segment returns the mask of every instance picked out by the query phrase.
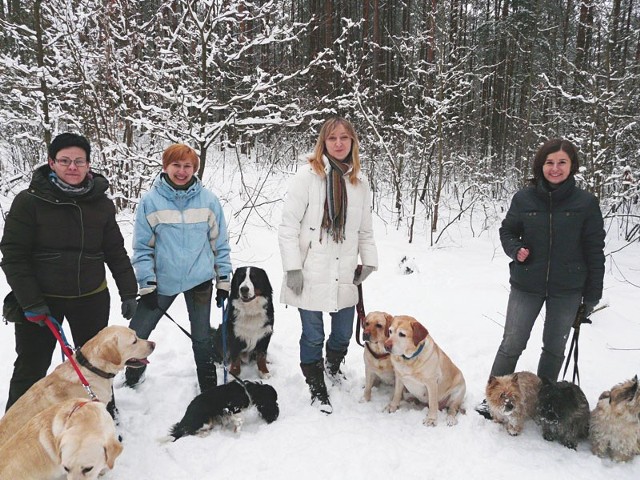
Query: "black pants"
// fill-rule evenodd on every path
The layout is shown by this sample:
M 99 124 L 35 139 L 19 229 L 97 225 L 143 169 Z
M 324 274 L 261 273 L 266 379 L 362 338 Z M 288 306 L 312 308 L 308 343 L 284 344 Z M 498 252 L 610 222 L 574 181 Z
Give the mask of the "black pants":
M 35 383 L 47 374 L 57 342 L 53 334 L 47 326 L 42 327 L 27 321 L 15 324 L 15 348 L 17 355 L 11 380 L 6 410 Z M 51 297 L 46 297 L 46 301 L 53 317 L 62 325 L 64 318 L 68 321 L 73 339 L 74 347 L 79 347 L 108 325 L 110 302 L 110 293 L 106 290 L 90 296 L 72 299 L 66 299 Z

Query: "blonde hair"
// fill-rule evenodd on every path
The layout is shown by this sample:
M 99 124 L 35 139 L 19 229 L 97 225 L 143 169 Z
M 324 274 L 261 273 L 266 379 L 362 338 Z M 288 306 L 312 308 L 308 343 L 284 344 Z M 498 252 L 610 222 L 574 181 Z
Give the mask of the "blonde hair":
M 343 126 L 347 132 L 352 141 L 351 149 L 352 169 L 349 175 L 349 180 L 351 184 L 356 184 L 358 180 L 358 176 L 361 169 L 359 154 L 359 143 L 357 135 L 353 126 L 349 121 L 341 117 L 333 117 L 326 120 L 321 128 L 315 147 L 309 158 L 309 162 L 315 172 L 322 176 L 325 176 L 325 166 L 322 158 L 325 151 L 325 142 L 328 136 L 339 126 Z
M 191 161 L 194 167 L 194 171 L 197 172 L 199 168 L 199 158 L 194 149 L 187 145 L 183 144 L 173 144 L 165 149 L 162 155 L 162 161 L 163 169 L 166 169 L 172 163 L 178 161 Z

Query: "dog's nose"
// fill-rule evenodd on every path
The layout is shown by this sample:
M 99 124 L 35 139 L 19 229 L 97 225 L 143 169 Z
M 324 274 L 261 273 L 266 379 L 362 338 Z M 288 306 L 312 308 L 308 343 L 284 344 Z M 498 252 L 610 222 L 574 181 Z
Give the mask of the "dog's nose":
M 240 290 L 241 294 L 247 295 L 246 294 L 248 293 L 249 289 L 247 286 L 243 286 L 239 288 L 241 289 Z
M 370 337 L 370 333 L 366 332 L 364 332 L 363 335 L 363 340 L 365 341 L 369 341 L 371 336 Z

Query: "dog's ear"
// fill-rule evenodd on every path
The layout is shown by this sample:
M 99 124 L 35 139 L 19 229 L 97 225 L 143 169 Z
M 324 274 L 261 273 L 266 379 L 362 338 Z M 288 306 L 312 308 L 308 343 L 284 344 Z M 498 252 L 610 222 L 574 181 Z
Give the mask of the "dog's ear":
M 413 342 L 415 346 L 416 346 L 425 339 L 428 335 L 428 331 L 423 325 L 416 321 L 412 322 Z
M 388 337 L 389 337 L 389 332 L 391 324 L 393 320 L 393 316 L 385 312 L 384 314 L 385 322 L 385 336 Z
M 118 347 L 118 338 L 115 336 L 105 343 L 102 348 L 102 357 L 108 362 L 114 365 L 120 365 L 123 361 L 120 351 Z
M 495 383 L 497 381 L 496 376 L 492 375 L 491 374 L 488 380 L 487 385 L 491 385 Z
M 519 376 L 519 374 L 518 373 L 514 373 L 512 376 L 512 379 L 514 384 L 518 384 Z
M 109 469 L 113 469 L 116 458 L 120 455 L 123 449 L 122 444 L 114 438 L 108 441 L 104 448 L 105 456 L 107 465 Z

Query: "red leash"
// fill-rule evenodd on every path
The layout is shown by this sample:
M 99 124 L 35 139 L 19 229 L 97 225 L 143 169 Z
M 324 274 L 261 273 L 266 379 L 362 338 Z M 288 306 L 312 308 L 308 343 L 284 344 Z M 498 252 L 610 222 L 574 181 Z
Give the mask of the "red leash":
M 31 317 L 30 321 L 38 322 L 39 321 L 43 321 L 51 331 L 59 343 L 61 347 L 63 354 L 66 355 L 70 363 L 73 367 L 89 397 L 93 400 L 97 400 L 97 397 L 91 388 L 89 383 L 84 376 L 75 360 L 70 345 L 63 338 L 62 330 L 60 325 L 54 317 L 42 314 L 40 315 Z

